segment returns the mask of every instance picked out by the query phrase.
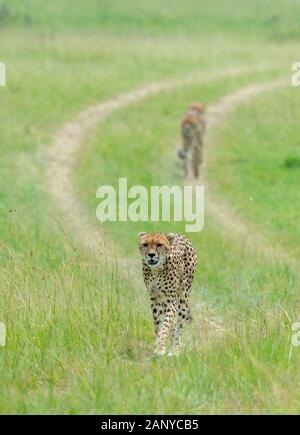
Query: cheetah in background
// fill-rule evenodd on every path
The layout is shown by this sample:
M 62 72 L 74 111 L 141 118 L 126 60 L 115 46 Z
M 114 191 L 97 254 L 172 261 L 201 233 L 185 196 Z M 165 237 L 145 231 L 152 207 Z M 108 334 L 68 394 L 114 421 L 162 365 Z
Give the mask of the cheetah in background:
M 192 173 L 195 178 L 199 178 L 199 168 L 203 159 L 203 141 L 206 128 L 205 115 L 205 105 L 198 103 L 193 103 L 185 114 L 181 124 L 181 131 L 183 147 L 178 152 L 179 156 L 184 162 L 185 177 L 189 178 Z
M 193 278 L 197 265 L 197 255 L 190 241 L 184 235 L 169 233 L 140 233 L 138 237 L 139 241 L 139 248 L 142 256 L 143 276 L 146 287 L 150 296 L 156 339 L 154 355 L 164 355 L 166 352 L 166 346 L 169 336 L 171 340 L 171 347 L 168 353 L 169 356 L 179 354 L 180 350 L 183 327 L 185 323 L 191 320 L 191 314 L 189 302 Z

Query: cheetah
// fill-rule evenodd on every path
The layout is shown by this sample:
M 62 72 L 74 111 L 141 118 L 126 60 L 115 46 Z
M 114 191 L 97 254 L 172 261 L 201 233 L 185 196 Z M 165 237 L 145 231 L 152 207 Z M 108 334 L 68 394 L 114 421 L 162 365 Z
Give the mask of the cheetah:
M 203 140 L 206 128 L 205 115 L 205 105 L 198 103 L 193 103 L 185 114 L 182 121 L 181 127 L 181 131 L 183 146 L 183 148 L 178 151 L 178 156 L 184 161 L 185 177 L 189 177 L 191 171 L 196 179 L 199 177 L 199 166 L 201 165 L 203 158 Z
M 191 288 L 195 271 L 197 266 L 197 255 L 191 243 L 184 235 L 171 233 L 143 233 L 138 234 L 139 248 L 142 258 L 143 278 L 150 297 L 156 340 L 154 353 L 155 357 L 166 353 L 166 345 L 169 337 L 171 340 L 171 346 L 167 356 L 179 355 L 180 351 L 183 328 L 184 324 L 192 319 L 189 303 Z

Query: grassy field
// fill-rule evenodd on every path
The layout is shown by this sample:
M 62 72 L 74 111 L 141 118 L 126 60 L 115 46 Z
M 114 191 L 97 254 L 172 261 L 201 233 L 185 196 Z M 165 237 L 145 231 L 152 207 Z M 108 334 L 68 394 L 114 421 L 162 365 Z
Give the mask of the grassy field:
M 201 258 L 193 291 L 194 322 L 186 333 L 185 352 L 178 358 L 152 361 L 153 334 L 148 298 L 135 267 L 124 276 L 102 251 L 98 255 L 84 248 L 60 208 L 48 192 L 45 174 L 48 164 L 46 151 L 61 125 L 89 106 L 152 82 L 178 79 L 201 73 L 203 79 L 148 98 L 116 112 L 87 137 L 72 176 L 77 194 L 95 226 L 96 190 L 100 184 L 115 184 L 120 176 L 128 177 L 129 184 L 182 184 L 182 176 L 175 151 L 179 144 L 179 119 L 190 101 L 200 99 L 209 104 L 247 85 L 290 76 L 292 63 L 298 60 L 300 4 L 296 0 L 210 1 L 156 1 L 54 0 L 40 7 L 39 0 L 11 0 L 7 6 L 0 2 L 0 61 L 7 64 L 7 88 L 0 88 L 1 143 L 0 178 L 0 319 L 7 326 L 7 346 L 0 349 L 0 372 L 1 380 L 0 413 L 72 413 L 299 413 L 299 351 L 295 348 L 290 358 L 291 322 L 299 320 L 299 274 L 294 265 L 268 258 L 260 253 L 246 249 L 242 238 L 228 232 L 214 215 L 208 212 L 204 231 L 190 236 Z M 283 249 L 297 261 L 299 257 L 298 203 L 299 151 L 299 90 L 287 87 L 256 97 L 232 113 L 208 139 L 206 176 L 215 194 L 238 216 L 255 227 L 271 243 Z M 107 224 L 104 229 L 110 245 L 139 264 L 135 235 L 141 230 L 161 230 L 184 231 L 183 223 L 157 224 L 123 223 Z M 234 78 L 227 73 L 232 68 L 241 70 Z
M 234 114 L 225 126 L 218 131 L 219 138 L 211 167 L 211 177 L 220 194 L 235 208 L 237 212 L 244 215 L 249 220 L 260 226 L 260 230 L 268 233 L 268 237 L 273 239 L 292 252 L 294 256 L 299 257 L 299 244 L 300 236 L 297 224 L 300 216 L 298 183 L 300 163 L 299 142 L 299 94 L 292 88 L 287 88 L 257 99 Z M 215 169 L 222 164 L 228 176 L 220 182 L 220 173 Z M 221 146 L 224 151 L 220 153 Z

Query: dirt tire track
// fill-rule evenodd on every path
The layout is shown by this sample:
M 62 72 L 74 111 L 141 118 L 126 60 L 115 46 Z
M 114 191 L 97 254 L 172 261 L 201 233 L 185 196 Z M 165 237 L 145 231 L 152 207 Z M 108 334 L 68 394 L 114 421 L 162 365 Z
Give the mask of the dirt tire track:
M 72 180 L 73 172 L 76 166 L 78 154 L 84 144 L 85 137 L 101 122 L 113 113 L 134 103 L 161 92 L 170 90 L 199 81 L 214 81 L 219 78 L 239 75 L 249 71 L 241 69 L 236 69 L 224 73 L 208 76 L 195 76 L 184 80 L 152 84 L 128 93 L 123 94 L 112 100 L 98 104 L 79 113 L 73 121 L 67 123 L 58 131 L 50 148 L 46 152 L 47 165 L 46 178 L 46 188 L 60 208 L 68 228 L 73 229 L 74 233 L 86 249 L 97 254 L 104 254 L 107 260 L 119 266 L 122 271 L 131 269 L 134 273 L 130 275 L 131 280 L 135 278 L 140 285 L 141 282 L 138 263 L 134 258 L 125 260 L 114 254 L 111 246 L 107 251 L 107 244 L 104 232 L 100 230 L 91 221 L 90 217 L 78 198 Z M 286 261 L 291 260 L 286 253 L 276 250 L 255 230 L 232 214 L 229 208 L 213 195 L 206 181 L 202 180 L 205 185 L 209 212 L 215 216 L 228 231 L 247 240 L 247 244 L 263 253 L 269 258 L 275 254 Z M 262 84 L 249 86 L 226 96 L 209 107 L 207 115 L 208 131 L 208 143 L 211 147 L 209 134 L 211 130 L 217 127 L 229 113 L 233 111 L 236 107 L 254 96 L 272 89 L 283 84 L 283 81 L 275 81 Z M 200 323 L 197 327 L 205 331 L 205 336 L 215 336 L 227 334 L 221 325 L 223 320 L 204 316 L 205 307 L 197 301 L 194 310 L 199 311 Z M 262 69 L 259 68 L 251 71 L 253 72 Z
M 60 207 L 67 228 L 71 228 L 87 250 L 97 254 L 105 252 L 109 260 L 117 260 L 110 246 L 108 250 L 104 234 L 96 225 L 92 223 L 90 217 L 77 197 L 76 191 L 73 185 L 72 176 L 77 160 L 78 154 L 82 147 L 87 134 L 114 112 L 156 94 L 199 81 L 211 82 L 221 78 L 232 77 L 246 73 L 267 70 L 260 67 L 250 71 L 242 68 L 230 70 L 225 73 L 223 72 L 217 74 L 192 76 L 184 80 L 177 80 L 159 83 L 154 83 L 128 93 L 124 93 L 113 99 L 93 106 L 79 113 L 74 120 L 63 125 L 57 133 L 51 146 L 47 151 L 47 157 L 46 188 Z M 257 85 L 252 85 L 228 95 L 208 108 L 208 130 L 213 129 L 232 111 L 240 104 L 252 97 L 266 91 L 271 90 L 283 83 L 281 80 Z M 227 206 L 215 200 L 208 190 L 207 182 L 205 181 L 206 190 L 209 194 L 205 196 L 209 211 L 220 220 L 228 230 L 243 237 L 247 237 L 250 230 L 249 226 L 233 216 Z M 259 234 L 251 229 L 252 238 L 246 238 L 251 246 L 255 245 L 269 257 L 273 256 L 274 250 Z M 126 267 L 134 265 L 136 261 L 118 259 L 118 265 Z M 281 251 L 279 257 L 289 260 L 286 254 Z M 278 248 L 275 253 L 279 254 Z
M 273 244 L 265 237 L 252 225 L 233 214 L 228 205 L 212 192 L 205 176 L 205 167 L 209 165 L 209 151 L 213 144 L 209 132 L 221 124 L 225 117 L 235 110 L 240 105 L 248 101 L 255 96 L 271 91 L 289 83 L 285 80 L 280 79 L 261 84 L 251 85 L 226 96 L 209 107 L 207 113 L 207 117 L 208 139 L 206 144 L 207 154 L 204 167 L 204 178 L 198 182 L 205 185 L 206 201 L 208 212 L 216 218 L 221 223 L 225 230 L 237 237 L 243 244 L 244 249 L 250 249 L 272 261 L 278 261 L 291 265 L 295 264 L 295 259 L 277 244 Z

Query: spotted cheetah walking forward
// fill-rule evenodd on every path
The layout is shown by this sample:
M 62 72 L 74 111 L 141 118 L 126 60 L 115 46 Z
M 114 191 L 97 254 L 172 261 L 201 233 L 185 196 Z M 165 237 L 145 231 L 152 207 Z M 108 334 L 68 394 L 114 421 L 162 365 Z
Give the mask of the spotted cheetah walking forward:
M 190 242 L 184 235 L 169 233 L 165 234 L 161 233 L 140 233 L 138 237 L 139 239 L 139 248 L 142 256 L 143 272 L 144 281 L 150 297 L 156 337 L 156 341 L 154 355 L 164 355 L 166 352 L 166 344 L 170 335 L 171 340 L 171 347 L 168 355 L 178 355 L 180 351 L 181 340 L 184 324 L 191 319 L 191 312 L 189 306 L 189 300 L 193 278 L 197 265 L 197 255 Z
M 178 152 L 179 157 L 184 161 L 185 177 L 189 178 L 192 173 L 195 178 L 199 178 L 199 168 L 203 159 L 203 144 L 206 127 L 205 114 L 205 105 L 198 103 L 193 103 L 185 114 L 181 123 L 182 147 Z

